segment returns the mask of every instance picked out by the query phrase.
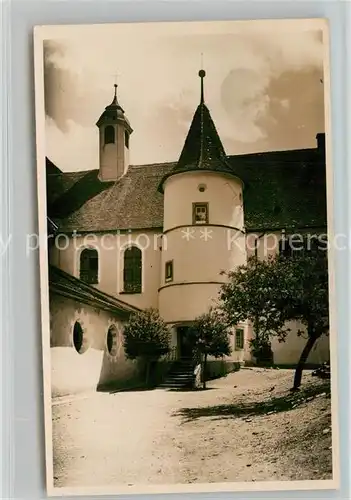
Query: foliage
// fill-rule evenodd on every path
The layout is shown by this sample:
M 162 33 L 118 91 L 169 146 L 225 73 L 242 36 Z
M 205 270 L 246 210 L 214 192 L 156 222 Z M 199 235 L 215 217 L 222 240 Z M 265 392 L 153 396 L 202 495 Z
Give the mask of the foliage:
M 228 273 L 229 281 L 222 286 L 220 296 L 222 307 L 227 319 L 232 326 L 248 319 L 255 325 L 255 329 L 259 330 L 267 339 L 274 334 L 283 341 L 290 330 L 286 325 L 286 321 L 297 320 L 307 327 L 309 335 L 319 335 L 328 331 L 328 280 L 326 260 L 325 256 L 310 255 L 303 253 L 293 258 L 279 256 L 271 257 L 263 261 L 258 261 L 253 257 L 248 260 L 247 264 L 239 267 L 235 270 Z
M 255 358 L 258 365 L 273 365 L 273 354 L 270 341 L 264 335 L 262 336 L 256 331 L 255 337 L 249 341 L 252 353 Z
M 206 388 L 206 365 L 208 356 L 212 356 L 218 358 L 225 356 L 229 356 L 231 353 L 231 347 L 229 337 L 228 325 L 224 320 L 223 314 L 219 310 L 211 309 L 209 312 L 200 316 L 196 319 L 189 332 L 189 339 L 195 352 L 201 356 L 203 362 L 202 365 L 202 371 L 203 387 Z
M 156 361 L 162 356 L 170 352 L 170 331 L 165 323 L 159 315 L 157 310 L 151 308 L 132 314 L 124 329 L 124 348 L 127 358 L 133 360 L 139 358 L 143 359 L 146 364 L 146 380 L 148 384 L 150 366 L 151 362 Z
M 166 354 L 170 351 L 170 332 L 166 324 L 159 315 L 158 311 L 152 308 L 132 314 L 124 329 L 124 348 L 126 355 L 129 359 L 135 359 L 138 357 L 146 357 L 155 360 Z
M 207 313 L 196 318 L 189 332 L 190 339 L 195 349 L 198 352 L 218 358 L 231 354 L 231 348 L 228 333 L 228 325 L 223 321 L 223 317 L 220 312 L 212 309 Z
M 251 257 L 246 264 L 228 273 L 229 282 L 222 286 L 220 294 L 221 306 L 229 324 L 233 325 L 246 320 L 251 321 L 262 342 L 268 342 L 271 336 L 277 336 L 280 341 L 284 341 L 290 330 L 287 325 L 288 321 L 296 320 L 306 327 L 308 335 L 308 341 L 299 361 L 304 364 L 314 343 L 321 335 L 329 331 L 328 282 L 327 263 L 326 252 L 302 252 L 297 252 L 293 257 L 275 256 L 259 262 L 255 257 Z M 299 386 L 301 378 L 300 374 L 295 381 Z

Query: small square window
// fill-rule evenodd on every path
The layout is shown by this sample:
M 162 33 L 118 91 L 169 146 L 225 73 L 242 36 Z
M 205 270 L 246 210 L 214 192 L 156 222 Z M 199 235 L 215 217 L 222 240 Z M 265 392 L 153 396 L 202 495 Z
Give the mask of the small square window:
M 242 329 L 236 329 L 235 336 L 235 348 L 236 350 L 240 350 L 244 349 L 244 330 Z
M 165 265 L 165 280 L 166 282 L 174 280 L 173 279 L 173 261 L 167 261 Z
M 208 203 L 193 203 L 193 224 L 207 224 L 209 219 L 208 216 Z

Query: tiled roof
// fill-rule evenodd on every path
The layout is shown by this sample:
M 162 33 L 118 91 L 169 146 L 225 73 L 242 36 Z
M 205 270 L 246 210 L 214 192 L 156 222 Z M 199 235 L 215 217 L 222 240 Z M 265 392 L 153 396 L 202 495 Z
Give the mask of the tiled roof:
M 126 175 L 115 183 L 99 182 L 97 170 L 71 173 L 52 173 L 47 175 L 48 189 L 48 214 L 59 227 L 61 232 L 85 232 L 156 228 L 163 228 L 163 195 L 157 190 L 161 180 L 175 167 L 177 163 L 167 163 L 136 166 L 130 166 Z M 324 154 L 316 149 L 299 150 L 259 153 L 227 157 L 228 164 L 233 166 L 233 172 L 245 179 L 244 202 L 245 225 L 247 230 L 266 230 L 287 228 L 326 227 L 326 183 Z
M 299 150 L 263 153 L 246 155 L 230 158 L 238 170 L 239 166 L 246 179 L 245 189 L 243 193 L 245 225 L 247 230 L 290 229 L 308 227 L 325 227 L 327 223 L 326 204 L 326 186 L 325 155 L 316 149 Z
M 53 174 L 47 176 L 48 195 L 48 214 L 54 219 L 63 219 L 67 217 L 71 214 L 79 210 L 88 200 L 92 200 L 99 195 L 109 190 L 115 184 L 112 182 L 101 182 L 98 178 L 98 170 L 92 170 L 90 171 L 76 172 L 61 174 Z
M 55 293 L 96 307 L 114 312 L 127 317 L 130 313 L 139 311 L 139 309 L 119 300 L 76 278 L 53 266 L 49 266 L 49 293 Z

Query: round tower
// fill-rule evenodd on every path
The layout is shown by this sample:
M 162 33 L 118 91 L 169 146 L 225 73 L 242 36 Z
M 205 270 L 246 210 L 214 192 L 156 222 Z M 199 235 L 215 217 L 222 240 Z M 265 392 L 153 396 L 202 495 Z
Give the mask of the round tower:
M 199 74 L 201 81 L 201 96 L 200 103 L 196 110 L 177 165 L 162 179 L 159 190 L 164 193 L 164 224 L 159 305 L 160 313 L 166 322 L 181 325 L 190 324 L 198 316 L 208 311 L 211 306 L 215 306 L 221 284 L 225 283 L 226 277 L 223 273 L 246 262 L 246 256 L 243 209 L 243 182 L 229 163 L 215 126 L 204 100 L 204 84 L 205 71 L 201 70 Z
M 96 124 L 99 129 L 99 176 L 101 181 L 116 181 L 127 171 L 129 164 L 129 140 L 130 136 L 133 131 L 123 109 L 117 99 L 117 83 L 114 86 L 114 96 L 112 102 L 104 110 Z

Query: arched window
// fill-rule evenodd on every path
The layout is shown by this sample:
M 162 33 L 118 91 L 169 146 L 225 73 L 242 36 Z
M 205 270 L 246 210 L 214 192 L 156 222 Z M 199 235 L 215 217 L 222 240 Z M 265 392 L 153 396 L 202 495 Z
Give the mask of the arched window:
M 91 284 L 98 284 L 98 253 L 96 249 L 92 249 L 86 248 L 81 252 L 80 257 L 80 279 L 85 282 Z
M 115 130 L 113 126 L 111 125 L 109 125 L 105 127 L 104 132 L 104 143 L 106 144 L 115 143 Z
M 83 354 L 89 347 L 88 339 L 87 339 L 86 335 L 85 335 L 81 325 L 78 321 L 76 321 L 73 328 L 73 344 L 76 350 L 79 354 Z
M 123 275 L 124 287 L 124 293 L 141 293 L 142 285 L 142 253 L 140 249 L 135 246 L 131 246 L 125 250 L 124 255 L 124 271 Z

